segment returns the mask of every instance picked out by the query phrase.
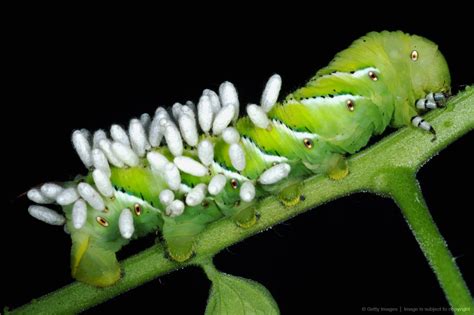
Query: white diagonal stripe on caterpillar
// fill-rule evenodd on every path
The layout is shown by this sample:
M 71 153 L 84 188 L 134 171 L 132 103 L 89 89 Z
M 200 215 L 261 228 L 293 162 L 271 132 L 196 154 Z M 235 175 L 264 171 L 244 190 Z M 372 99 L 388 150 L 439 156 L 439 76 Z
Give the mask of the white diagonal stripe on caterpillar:
M 250 151 L 256 152 L 260 158 L 268 164 L 276 163 L 280 163 L 288 161 L 289 160 L 285 157 L 276 155 L 271 155 L 264 152 L 251 140 L 246 137 L 243 137 L 241 141 L 244 147 L 244 149 L 246 149 Z
M 318 135 L 313 133 L 296 131 L 291 129 L 283 123 L 278 120 L 274 119 L 272 121 L 273 127 L 279 129 L 279 130 L 284 132 L 294 138 L 299 140 L 310 139 L 314 139 L 318 138 Z
M 155 207 L 149 202 L 148 201 L 130 194 L 126 192 L 123 192 L 119 190 L 115 190 L 114 195 L 116 199 L 120 199 L 121 200 L 125 203 L 132 204 L 137 204 L 141 205 L 141 206 L 159 213 L 162 211 L 160 209 Z
M 364 97 L 359 95 L 345 94 L 341 94 L 339 95 L 334 95 L 333 97 L 329 97 L 321 96 L 303 99 L 299 100 L 299 104 L 300 103 L 307 106 L 331 106 L 343 104 L 346 104 L 347 100 L 349 99 L 353 101 L 354 102 L 358 102 L 356 101 L 366 98 Z
M 329 74 L 325 74 L 317 79 L 325 78 L 333 76 L 338 77 L 343 77 L 349 75 L 356 78 L 364 78 L 368 76 L 369 72 L 372 72 L 378 74 L 380 73 L 380 70 L 374 67 L 365 67 L 367 68 L 360 69 L 355 71 L 351 73 L 341 71 L 337 71 Z
M 369 72 L 371 72 L 379 74 L 380 72 L 377 68 L 373 67 L 369 67 L 355 71 L 351 75 L 357 78 L 364 78 L 368 76 Z M 332 75 L 338 75 L 339 72 L 337 72 Z
M 218 163 L 214 161 L 213 161 L 210 167 L 211 171 L 214 173 L 223 174 L 227 179 L 231 179 L 235 178 L 236 180 L 243 181 L 248 180 L 250 179 L 240 173 L 234 172 L 223 167 Z

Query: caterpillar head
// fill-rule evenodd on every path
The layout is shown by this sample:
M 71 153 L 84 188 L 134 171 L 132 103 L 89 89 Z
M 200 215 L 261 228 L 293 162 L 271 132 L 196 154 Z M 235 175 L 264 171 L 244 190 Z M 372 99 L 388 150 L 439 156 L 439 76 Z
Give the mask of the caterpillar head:
M 410 65 L 410 69 L 413 89 L 417 95 L 423 96 L 430 92 L 450 92 L 450 76 L 447 63 L 442 53 L 438 50 L 438 46 L 434 43 L 420 36 L 412 35 L 404 53 L 405 53 L 405 57 Z

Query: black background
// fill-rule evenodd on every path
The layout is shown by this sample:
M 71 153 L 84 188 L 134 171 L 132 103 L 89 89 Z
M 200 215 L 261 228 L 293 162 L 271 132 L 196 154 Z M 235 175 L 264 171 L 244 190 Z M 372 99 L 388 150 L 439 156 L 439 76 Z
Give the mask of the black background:
M 204 88 L 217 89 L 221 81 L 230 80 L 239 89 L 241 104 L 258 101 L 265 82 L 272 73 L 279 73 L 283 79 L 282 96 L 302 84 L 331 59 L 335 53 L 345 48 L 355 39 L 372 30 L 401 30 L 427 37 L 437 43 L 450 65 L 454 88 L 474 82 L 472 50 L 458 36 L 473 30 L 441 9 L 434 13 L 423 11 L 406 15 L 409 8 L 382 17 L 378 14 L 349 12 L 345 17 L 326 9 L 304 14 L 310 8 L 294 6 L 281 16 L 249 10 L 238 17 L 230 16 L 231 7 L 220 15 L 211 11 L 188 16 L 180 10 L 162 9 L 146 10 L 150 15 L 115 13 L 111 8 L 96 15 L 91 8 L 76 16 L 77 10 L 36 14 L 35 10 L 22 11 L 7 26 L 6 90 L 12 97 L 3 106 L 2 174 L 6 193 L 3 197 L 1 239 L 1 306 L 16 307 L 71 282 L 69 271 L 69 237 L 59 228 L 47 226 L 27 215 L 28 200 L 21 195 L 31 187 L 46 181 L 65 180 L 85 171 L 70 144 L 70 134 L 74 128 L 105 129 L 113 123 L 124 123 L 144 112 L 152 113 L 158 104 L 168 106 L 176 101 L 197 100 Z M 390 200 L 366 194 L 357 194 L 319 207 L 232 247 L 216 256 L 215 263 L 222 271 L 256 280 L 268 288 L 278 303 L 283 314 L 306 314 L 334 312 L 358 312 L 364 307 L 447 307 L 446 300 L 399 210 Z M 422 168 L 418 176 L 429 207 L 472 291 L 474 287 L 474 259 L 472 240 L 472 135 L 468 135 L 452 145 Z M 189 268 L 162 277 L 88 311 L 91 314 L 132 309 L 137 313 L 172 311 L 177 314 L 200 314 L 204 311 L 210 284 L 200 269 Z M 152 238 L 132 242 L 121 254 L 122 258 L 151 245 Z

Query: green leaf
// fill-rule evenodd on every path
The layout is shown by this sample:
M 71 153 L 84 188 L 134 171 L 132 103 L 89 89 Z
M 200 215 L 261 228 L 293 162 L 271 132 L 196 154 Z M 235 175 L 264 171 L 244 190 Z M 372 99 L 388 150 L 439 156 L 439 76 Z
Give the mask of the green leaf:
M 267 289 L 260 284 L 254 281 L 218 272 L 213 275 L 213 283 L 205 314 L 208 315 L 231 315 L 266 314 L 280 314 L 277 304 Z

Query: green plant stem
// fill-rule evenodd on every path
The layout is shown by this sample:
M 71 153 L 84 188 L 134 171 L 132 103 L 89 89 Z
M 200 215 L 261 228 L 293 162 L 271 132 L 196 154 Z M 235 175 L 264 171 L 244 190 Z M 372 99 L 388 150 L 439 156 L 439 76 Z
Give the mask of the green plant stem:
M 448 249 L 445 241 L 441 235 L 428 210 L 418 183 L 411 170 L 403 169 L 391 170 L 389 177 L 387 191 L 401 209 L 404 216 L 409 225 L 425 256 L 436 275 L 440 284 L 444 291 L 447 299 L 455 312 L 461 314 L 471 313 L 464 310 L 467 309 L 474 311 L 474 302 L 462 277 L 461 273 Z
M 340 181 L 333 181 L 324 176 L 314 176 L 304 181 L 303 190 L 306 200 L 291 208 L 283 208 L 276 196 L 271 196 L 260 202 L 258 210 L 261 216 L 257 224 L 247 229 L 238 228 L 230 219 L 224 219 L 211 224 L 197 240 L 195 257 L 184 264 L 179 264 L 166 259 L 163 247 L 159 244 L 123 261 L 122 266 L 124 274 L 121 280 L 111 287 L 100 289 L 78 282 L 73 283 L 15 310 L 14 313 L 32 313 L 36 314 L 51 313 L 74 313 L 101 303 L 157 277 L 188 265 L 198 264 L 202 259 L 213 256 L 223 249 L 248 237 L 328 201 L 360 191 L 370 191 L 378 193 L 387 193 L 387 180 L 390 170 L 402 168 L 414 174 L 427 161 L 445 147 L 474 128 L 474 88 L 470 87 L 451 100 L 446 108 L 434 111 L 424 117 L 438 130 L 437 140 L 433 142 L 431 134 L 412 128 L 404 128 L 378 142 L 373 146 L 349 158 L 350 174 Z M 451 296 L 453 291 L 459 290 L 457 294 L 469 297 L 469 292 L 459 276 L 454 276 L 453 272 L 446 272 L 441 276 L 437 275 L 443 289 L 451 291 L 447 295 L 452 307 L 460 307 L 465 298 L 460 301 Z M 430 265 L 442 268 L 451 257 L 447 249 L 434 253 L 428 252 L 431 248 L 420 241 L 421 248 L 430 260 Z M 405 201 L 396 199 L 404 208 L 405 215 L 419 241 L 426 236 L 422 230 L 434 224 L 420 226 L 415 216 L 407 215 Z M 430 228 L 431 237 L 443 240 L 436 228 Z M 455 288 L 454 282 L 458 283 L 455 290 L 450 288 Z M 454 260 L 452 264 L 456 269 Z
M 213 282 L 216 276 L 219 272 L 216 268 L 212 260 L 212 258 L 207 258 L 199 262 L 199 264 L 204 271 L 208 278 L 209 279 Z

